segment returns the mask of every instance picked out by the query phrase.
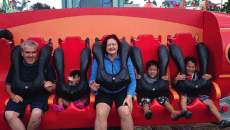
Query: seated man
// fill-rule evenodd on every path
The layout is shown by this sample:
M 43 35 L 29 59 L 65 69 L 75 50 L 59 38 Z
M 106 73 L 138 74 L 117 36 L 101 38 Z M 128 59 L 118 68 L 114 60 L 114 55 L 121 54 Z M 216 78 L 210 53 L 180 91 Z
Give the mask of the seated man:
M 56 89 L 56 77 L 55 72 L 53 67 L 49 62 L 45 70 L 45 77 L 46 81 L 43 82 L 44 86 L 44 90 L 42 87 L 36 96 L 35 96 L 27 98 L 21 98 L 26 96 L 24 95 L 18 95 L 12 92 L 11 87 L 12 82 L 14 73 L 14 68 L 12 64 L 10 68 L 6 79 L 6 85 L 5 87 L 6 91 L 10 96 L 11 97 L 9 101 L 6 106 L 4 116 L 12 130 L 24 130 L 26 129 L 22 121 L 20 120 L 24 115 L 25 110 L 28 104 L 32 105 L 31 106 L 31 115 L 27 128 L 29 130 L 33 130 L 38 128 L 40 124 L 41 120 L 41 116 L 48 110 L 48 105 L 47 101 L 50 94 L 52 92 Z M 22 80 L 27 81 L 31 81 L 35 79 L 38 73 L 38 59 L 37 55 L 38 43 L 35 42 L 31 40 L 26 40 L 28 41 L 24 41 L 21 45 L 21 54 L 23 58 L 22 62 L 20 66 L 20 72 Z

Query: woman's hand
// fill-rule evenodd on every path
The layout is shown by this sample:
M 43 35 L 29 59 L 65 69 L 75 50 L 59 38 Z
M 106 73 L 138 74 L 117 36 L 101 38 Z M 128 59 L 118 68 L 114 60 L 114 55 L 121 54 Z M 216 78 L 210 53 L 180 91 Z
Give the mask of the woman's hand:
M 127 95 L 127 96 L 124 101 L 123 103 L 123 107 L 126 103 L 127 104 L 130 111 L 130 113 L 132 113 L 133 107 L 132 96 L 131 95 Z
M 206 80 L 210 80 L 212 77 L 213 76 L 209 74 L 205 74 L 201 77 L 204 78 Z
M 97 91 L 99 89 L 100 85 L 98 84 L 93 80 L 90 84 L 89 86 L 93 91 Z

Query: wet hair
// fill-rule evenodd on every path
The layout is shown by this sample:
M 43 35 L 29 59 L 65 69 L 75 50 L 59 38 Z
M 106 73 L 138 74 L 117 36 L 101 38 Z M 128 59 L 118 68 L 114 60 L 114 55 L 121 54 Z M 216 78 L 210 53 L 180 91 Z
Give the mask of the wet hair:
M 158 70 L 158 62 L 154 60 L 151 60 L 147 62 L 146 65 L 146 70 L 148 70 L 148 68 L 152 66 L 152 65 L 157 67 Z
M 108 39 L 112 39 L 116 40 L 116 41 L 118 44 L 118 52 L 120 52 L 121 41 L 120 43 L 120 41 L 115 34 L 111 34 L 113 35 L 109 35 L 103 40 L 102 45 L 103 53 L 107 55 L 108 55 L 108 52 L 106 51 L 106 47 Z
M 81 76 L 80 75 L 80 70 L 75 70 L 71 71 L 69 76 L 72 77 L 73 75 L 73 77 L 77 75 Z
M 36 50 L 38 50 L 38 43 L 32 40 L 28 40 L 24 41 L 21 45 L 21 50 L 23 50 L 25 45 L 31 45 L 29 46 L 35 45 L 36 46 Z
M 187 56 L 189 57 L 187 57 L 183 60 L 185 61 L 185 65 L 189 62 L 187 61 L 192 61 L 190 62 L 195 63 L 195 66 L 197 66 L 197 60 L 193 57 Z

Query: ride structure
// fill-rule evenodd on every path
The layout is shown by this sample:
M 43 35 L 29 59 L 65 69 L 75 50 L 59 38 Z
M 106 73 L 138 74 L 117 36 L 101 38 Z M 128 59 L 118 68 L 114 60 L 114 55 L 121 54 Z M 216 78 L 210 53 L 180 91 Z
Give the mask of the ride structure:
M 227 97 L 230 92 L 228 86 L 230 83 L 230 48 L 230 14 L 209 12 L 200 10 L 193 10 L 162 8 L 126 8 L 81 8 L 67 9 L 45 10 L 30 11 L 4 14 L 0 14 L 0 28 L 9 30 L 13 36 L 9 38 L 0 29 L 0 52 L 1 56 L 0 65 L 0 116 L 3 117 L 6 104 L 9 97 L 5 90 L 5 80 L 11 63 L 10 56 L 13 45 L 20 45 L 22 41 L 28 39 L 33 40 L 39 43 L 40 47 L 46 44 L 51 44 L 48 40 L 52 38 L 52 45 L 53 51 L 59 47 L 63 49 L 64 59 L 64 73 L 66 78 L 70 71 L 80 67 L 80 58 L 81 50 L 85 47 L 93 48 L 92 47 L 96 37 L 100 39 L 109 34 L 116 34 L 120 39 L 125 36 L 125 39 L 131 46 L 134 45 L 138 47 L 142 53 L 143 65 L 145 71 L 145 63 L 149 60 L 153 59 L 158 61 L 158 57 L 157 50 L 160 43 L 168 47 L 168 43 L 176 43 L 181 49 L 184 56 L 194 56 L 198 59 L 196 51 L 196 42 L 203 42 L 208 48 L 210 55 L 210 59 L 208 67 L 209 73 L 213 75 L 212 86 L 210 90 L 203 92 L 209 95 L 218 109 L 222 110 L 223 106 L 219 106 L 220 98 Z M 49 110 L 42 116 L 42 120 L 39 129 L 85 128 L 94 126 L 96 112 L 94 106 L 95 97 L 91 92 L 90 97 L 90 103 L 86 108 L 82 109 L 77 108 L 73 103 L 66 109 L 62 112 L 57 112 L 52 109 L 54 104 L 56 104 L 56 96 L 53 92 L 48 100 Z M 137 98 L 133 102 L 133 109 L 132 114 L 134 125 L 152 125 L 175 124 L 210 122 L 216 122 L 215 118 L 204 104 L 198 99 L 188 106 L 188 110 L 194 113 L 192 118 L 188 120 L 180 119 L 176 121 L 172 121 L 169 112 L 154 99 L 149 109 L 153 111 L 153 118 L 149 120 L 145 119 L 142 107 L 138 105 Z M 179 95 L 170 85 L 169 92 L 165 94 L 170 100 L 174 109 L 180 110 Z M 120 119 L 114 104 L 108 118 L 108 126 L 120 126 Z M 178 72 L 175 64 L 170 57 L 167 73 L 172 80 Z M 30 109 L 29 105 L 26 109 L 25 115 L 22 120 L 27 125 L 30 115 Z M 0 118 L 0 123 L 1 129 L 11 129 L 3 118 Z M 82 39 L 89 38 L 89 42 Z M 87 75 L 90 76 L 90 68 Z M 224 108 L 229 107 L 227 103 Z M 72 60 L 74 56 L 77 60 Z M 61 39 L 65 39 L 63 42 Z

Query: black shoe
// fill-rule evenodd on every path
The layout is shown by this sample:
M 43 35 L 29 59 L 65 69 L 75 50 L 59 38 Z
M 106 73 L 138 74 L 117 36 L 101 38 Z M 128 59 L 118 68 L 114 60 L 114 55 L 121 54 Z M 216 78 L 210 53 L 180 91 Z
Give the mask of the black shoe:
M 219 124 L 219 128 L 222 129 L 228 127 L 230 127 L 230 122 L 226 120 L 222 120 Z
M 186 111 L 185 119 L 186 117 L 186 119 L 190 119 L 192 117 L 193 113 L 189 111 Z
M 145 118 L 148 120 L 152 118 L 152 114 L 153 115 L 151 110 L 149 110 L 145 112 Z
M 184 116 L 185 116 L 186 112 L 185 110 L 180 110 L 182 111 L 174 111 L 174 112 L 171 116 L 172 121 L 175 121 Z

